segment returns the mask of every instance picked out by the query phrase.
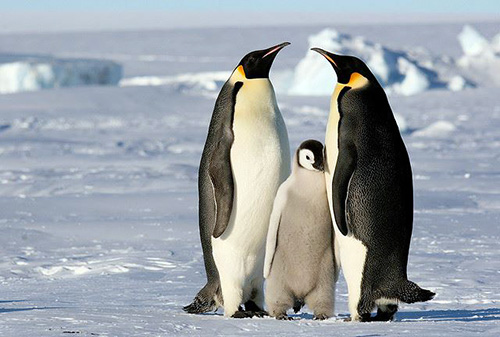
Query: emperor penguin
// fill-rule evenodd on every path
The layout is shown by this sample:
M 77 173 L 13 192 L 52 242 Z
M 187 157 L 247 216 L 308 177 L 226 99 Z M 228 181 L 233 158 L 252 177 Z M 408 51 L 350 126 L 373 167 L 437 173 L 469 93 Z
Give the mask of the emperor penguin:
M 293 307 L 296 312 L 304 302 L 314 313 L 314 319 L 326 319 L 333 316 L 335 285 L 337 273 L 334 257 L 333 227 L 327 199 L 324 175 L 323 145 L 315 140 L 307 140 L 300 145 L 294 156 L 291 175 L 280 187 L 275 199 L 267 238 L 264 271 L 266 282 L 266 303 L 269 314 L 278 319 L 289 319 L 286 312 Z
M 325 173 L 329 205 L 335 224 L 335 236 L 337 253 L 348 286 L 351 320 L 359 321 L 378 320 L 391 320 L 398 309 L 399 302 L 411 303 L 427 301 L 433 298 L 434 293 L 421 288 L 407 279 L 407 265 L 413 222 L 413 198 L 412 173 L 409 157 L 384 90 L 364 62 L 353 56 L 337 55 L 318 48 L 311 48 L 326 58 L 337 74 L 337 83 L 333 96 L 326 138 L 326 151 L 327 163 Z M 370 312 L 378 306 L 377 314 L 373 319 Z
M 290 43 L 286 42 L 263 50 L 254 51 L 244 56 L 222 88 L 216 101 L 199 169 L 199 226 L 207 280 L 206 284 L 198 293 L 192 303 L 183 309 L 189 313 L 201 313 L 215 310 L 223 305 L 225 316 L 239 318 L 264 315 L 263 271 L 266 238 L 273 201 L 280 184 L 288 177 L 290 170 L 290 154 L 287 130 L 276 101 L 275 93 L 269 78 L 270 68 L 278 52 Z M 240 305 L 245 304 L 245 311 Z

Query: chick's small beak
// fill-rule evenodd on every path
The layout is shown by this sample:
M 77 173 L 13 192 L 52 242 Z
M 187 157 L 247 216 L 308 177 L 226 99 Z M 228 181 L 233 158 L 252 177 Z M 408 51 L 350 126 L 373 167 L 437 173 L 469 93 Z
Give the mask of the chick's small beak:
M 322 160 L 320 163 L 316 163 L 316 161 L 313 165 L 313 167 L 319 171 L 323 172 L 324 170 L 324 163 Z

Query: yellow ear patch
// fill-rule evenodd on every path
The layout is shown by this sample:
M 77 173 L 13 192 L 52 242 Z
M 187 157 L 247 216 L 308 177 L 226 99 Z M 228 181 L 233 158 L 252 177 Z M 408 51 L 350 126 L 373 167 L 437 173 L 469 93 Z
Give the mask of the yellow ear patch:
M 237 70 L 243 78 L 246 78 L 246 75 L 244 69 L 242 65 L 238 66 Z
M 367 84 L 369 82 L 368 81 L 365 77 L 360 74 L 356 72 L 354 72 L 353 74 L 352 72 L 349 82 L 344 86 L 348 86 L 352 88 L 358 88 L 363 86 Z

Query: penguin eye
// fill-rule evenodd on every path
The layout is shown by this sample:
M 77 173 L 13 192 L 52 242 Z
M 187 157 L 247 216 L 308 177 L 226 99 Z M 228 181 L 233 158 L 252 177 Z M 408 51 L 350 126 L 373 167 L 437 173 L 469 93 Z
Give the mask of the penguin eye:
M 311 160 L 310 156 L 306 155 L 306 159 L 309 160 Z

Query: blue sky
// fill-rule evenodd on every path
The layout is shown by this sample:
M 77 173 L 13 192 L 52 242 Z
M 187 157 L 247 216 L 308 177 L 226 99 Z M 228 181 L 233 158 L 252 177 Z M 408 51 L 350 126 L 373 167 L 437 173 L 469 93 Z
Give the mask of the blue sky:
M 195 11 L 199 12 L 208 11 L 257 11 L 316 12 L 333 11 L 337 12 L 392 13 L 462 13 L 466 14 L 475 13 L 482 13 L 489 14 L 500 13 L 500 0 L 494 0 L 366 0 L 343 0 L 339 1 L 331 0 L 311 0 L 307 1 L 275 0 L 254 0 L 250 1 L 232 0 L 0 0 L 0 10 L 31 11 L 102 11 L 125 10 L 158 11 Z

